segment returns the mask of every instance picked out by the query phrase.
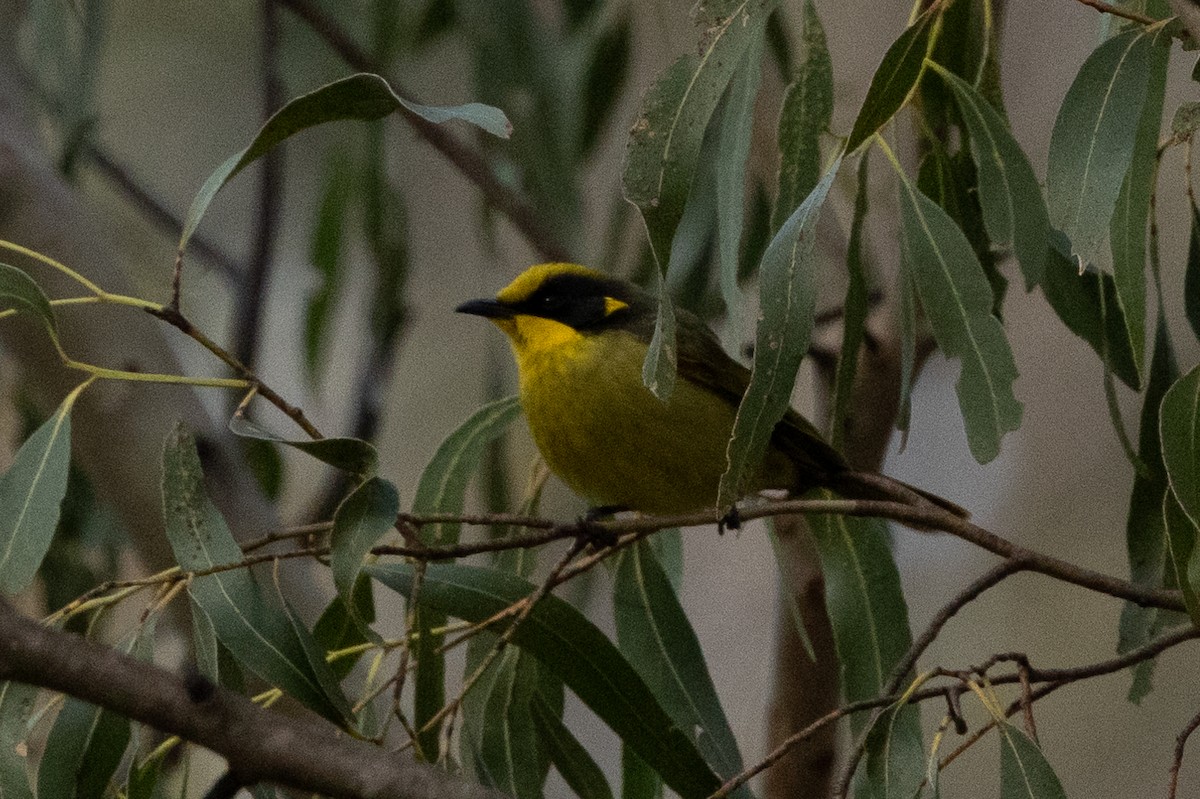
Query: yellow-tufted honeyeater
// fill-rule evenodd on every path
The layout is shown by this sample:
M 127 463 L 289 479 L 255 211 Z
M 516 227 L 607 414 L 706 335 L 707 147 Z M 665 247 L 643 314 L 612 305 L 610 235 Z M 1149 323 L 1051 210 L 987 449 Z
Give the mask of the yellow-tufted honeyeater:
M 507 334 L 518 365 L 520 401 L 536 444 L 552 472 L 593 505 L 664 515 L 714 509 L 738 404 L 749 383 L 750 371 L 727 355 L 712 332 L 698 317 L 681 309 L 676 311 L 677 383 L 668 401 L 662 402 L 642 384 L 642 368 L 657 316 L 657 300 L 632 284 L 575 264 L 551 263 L 530 267 L 492 300 L 476 300 L 460 304 L 456 311 L 486 317 Z M 846 498 L 886 499 L 919 504 L 927 501 L 963 517 L 968 514 L 956 504 L 889 478 L 855 472 L 806 419 L 791 409 L 775 427 L 763 461 L 746 482 L 745 495 L 774 488 L 796 495 L 817 487 L 830 488 Z

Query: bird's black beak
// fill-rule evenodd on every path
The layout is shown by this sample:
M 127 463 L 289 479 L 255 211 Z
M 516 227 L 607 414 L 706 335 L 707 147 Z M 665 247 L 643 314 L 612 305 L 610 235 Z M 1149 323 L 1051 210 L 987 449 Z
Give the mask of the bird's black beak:
M 461 304 L 455 308 L 455 312 L 480 316 L 491 319 L 511 319 L 515 313 L 511 307 L 495 300 L 487 299 L 479 300 L 472 300 Z

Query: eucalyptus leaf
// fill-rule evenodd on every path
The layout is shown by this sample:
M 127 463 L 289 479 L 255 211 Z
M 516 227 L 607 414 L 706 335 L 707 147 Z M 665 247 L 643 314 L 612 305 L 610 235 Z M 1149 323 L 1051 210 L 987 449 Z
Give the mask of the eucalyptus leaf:
M 1189 202 L 1191 213 L 1190 217 L 1191 221 L 1187 264 L 1184 279 L 1184 289 L 1183 294 L 1186 317 L 1196 338 L 1200 341 L 1200 212 L 1193 199 Z
M 0 313 L 11 309 L 17 312 L 31 315 L 43 322 L 52 335 L 56 335 L 57 329 L 53 309 L 48 298 L 37 283 L 24 271 L 4 263 L 0 263 Z
M 836 370 L 830 405 L 830 444 L 840 450 L 850 420 L 849 415 L 858 364 L 859 351 L 865 337 L 865 326 L 868 310 L 868 290 L 865 254 L 863 240 L 865 222 L 869 208 L 868 153 L 864 153 L 858 168 L 854 210 L 847 249 L 847 262 L 848 283 L 843 308 L 843 337 Z
M 697 169 L 701 146 L 708 124 L 747 47 L 756 39 L 778 0 L 701 0 L 693 11 L 701 31 L 698 49 L 680 56 L 656 81 L 643 98 L 638 116 L 630 132 L 623 180 L 624 196 L 641 211 L 658 267 L 665 270 L 671 246 Z
M 399 97 L 381 76 L 368 73 L 359 73 L 325 85 L 290 101 L 268 119 L 247 147 L 230 157 L 209 176 L 193 200 L 184 222 L 178 250 L 183 251 L 217 193 L 244 168 L 296 133 L 324 123 L 342 120 L 370 121 L 382 118 L 403 108 L 432 123 L 460 120 L 473 124 L 494 135 L 506 139 L 511 133 L 511 125 L 499 109 L 477 103 L 455 106 L 428 106 L 414 103 Z
M 130 737 L 130 723 L 128 719 L 73 697 L 67 697 L 47 737 L 38 772 L 37 793 L 39 799 L 101 799 L 122 758 Z
M 929 64 L 953 91 L 960 112 L 970 134 L 970 145 L 978 178 L 979 200 L 988 234 L 997 243 L 1011 246 L 1020 265 L 1027 290 L 1040 283 L 1044 270 L 1049 230 L 1049 217 L 1037 178 L 1025 154 L 1010 132 L 1006 120 L 976 89 L 956 75 L 935 64 Z
M 629 746 L 661 775 L 666 784 L 686 799 L 705 797 L 718 788 L 721 783 L 684 731 L 677 727 L 635 670 L 600 631 L 568 603 L 551 595 L 543 598 L 513 635 L 512 643 L 534 655 L 540 663 L 556 675 Z M 420 592 L 421 605 L 477 624 L 537 591 L 535 585 L 505 572 L 453 564 L 429 564 Z M 407 564 L 369 565 L 367 573 L 404 596 L 411 591 L 414 570 Z
M 1183 510 L 1195 525 L 1200 526 L 1200 365 L 1174 383 L 1162 398 L 1160 421 L 1163 460 L 1171 489 Z
M 800 363 L 807 351 L 812 330 L 816 295 L 816 271 L 813 264 L 816 225 L 820 212 L 842 161 L 839 156 L 805 200 L 792 214 L 774 237 L 763 256 L 760 268 L 760 316 L 750 382 L 739 406 L 727 452 L 728 468 L 721 478 L 718 499 L 718 513 L 722 515 L 740 497 L 744 480 L 761 460 L 775 426 L 787 411 Z
M 667 576 L 657 561 L 649 544 L 643 541 L 622 553 L 617 569 L 613 596 L 619 649 L 659 700 L 678 728 L 693 731 L 698 748 L 719 776 L 728 779 L 743 770 L 743 761 L 706 664 L 700 644 Z M 748 789 L 743 788 L 734 795 L 749 796 Z
M 941 9 L 934 4 L 914 20 L 889 48 L 874 75 L 845 147 L 846 153 L 852 153 L 865 143 L 889 121 L 904 106 L 920 79 L 926 58 L 934 42 L 933 35 Z
M 372 477 L 378 469 L 378 453 L 373 445 L 360 439 L 350 438 L 285 439 L 270 432 L 243 416 L 233 416 L 228 425 L 231 432 L 241 437 L 282 444 L 303 452 L 321 461 L 362 479 Z
M 780 155 L 777 198 L 774 209 L 772 228 L 779 228 L 819 181 L 821 176 L 820 136 L 831 126 L 833 107 L 833 82 L 832 65 L 824 31 L 812 0 L 805 0 L 802 10 L 805 58 L 796 77 L 787 88 L 780 113 L 777 138 Z
M 37 687 L 13 682 L 0 682 L 0 795 L 6 799 L 32 799 L 33 791 L 31 786 L 26 754 L 28 747 L 27 739 L 29 734 L 27 720 L 38 691 Z
M 870 795 L 876 799 L 910 799 L 915 796 L 926 777 L 927 768 L 917 708 L 907 703 L 886 708 L 875 720 L 866 738 L 865 753 L 865 779 L 871 788 Z
M 900 174 L 901 181 L 902 261 L 906 274 L 911 276 L 938 344 L 947 357 L 962 359 L 962 370 L 956 388 L 972 454 L 979 463 L 987 463 L 996 457 L 1004 434 L 1019 427 L 1023 409 L 1011 390 L 1018 373 L 1002 324 L 992 315 L 993 293 L 977 257 L 967 239 L 945 212 Z
M 348 726 L 351 716 L 349 705 L 323 658 L 313 659 L 315 648 L 304 626 L 294 625 L 289 613 L 268 603 L 248 569 L 235 568 L 193 578 L 188 589 L 191 597 L 211 621 L 216 637 L 244 666 L 336 724 Z M 168 437 L 163 458 L 163 497 L 167 537 L 180 567 L 187 571 L 199 571 L 240 562 L 244 557 L 225 522 L 204 492 L 202 472 L 194 441 L 180 426 Z
M 62 503 L 66 493 L 70 461 L 71 411 L 82 387 L 68 395 L 53 415 L 41 425 L 19 448 L 11 466 L 0 478 L 0 592 L 11 595 L 20 592 L 30 584 L 50 547 L 60 516 Z
M 310 260 L 317 273 L 319 282 L 310 292 L 306 305 L 304 335 L 305 368 L 311 380 L 316 373 L 317 366 L 324 351 L 328 325 L 343 283 L 343 257 L 346 221 L 355 183 L 350 166 L 340 146 L 331 152 L 327 160 L 322 193 L 313 230 L 309 253 Z
M 1146 467 L 1145 474 L 1135 472 L 1126 525 L 1126 539 L 1131 581 L 1140 586 L 1155 588 L 1173 585 L 1174 568 L 1169 568 L 1170 557 L 1163 508 L 1169 489 L 1161 452 L 1159 429 L 1161 399 L 1179 375 L 1165 323 L 1161 313 L 1141 413 L 1138 448 L 1138 456 Z M 1167 627 L 1187 619 L 1184 615 L 1126 602 L 1121 612 L 1117 650 L 1120 655 L 1145 645 Z M 1147 660 L 1133 667 L 1129 699 L 1138 704 L 1150 691 L 1154 660 Z
M 552 763 L 572 791 L 581 799 L 613 799 L 612 790 L 601 768 L 560 719 L 544 702 L 535 698 L 532 708 L 532 717 L 539 739 L 548 752 Z
M 1170 565 L 1174 573 L 1174 581 L 1181 591 L 1186 609 L 1194 625 L 1200 625 L 1200 594 L 1190 581 L 1189 572 L 1189 565 L 1195 556 L 1197 526 L 1189 517 L 1175 495 L 1168 493 L 1164 497 L 1162 511 Z
M 1133 158 L 1135 144 L 1150 77 L 1152 48 L 1159 26 L 1132 29 L 1104 42 L 1085 60 L 1061 105 L 1051 137 L 1047 178 L 1048 206 L 1052 224 L 1069 238 L 1072 255 L 1080 271 L 1085 265 L 1095 263 L 1115 208 L 1120 190 Z
M 1000 748 L 1000 789 L 1001 799 L 1066 799 L 1062 785 L 1039 747 L 1022 731 L 1003 720 L 998 720 L 997 725 Z
M 331 566 L 335 584 L 347 608 L 353 609 L 352 595 L 365 558 L 377 541 L 394 528 L 399 510 L 399 495 L 393 483 L 378 477 L 373 477 L 354 490 L 339 506 L 334 516 L 330 542 L 331 550 Z

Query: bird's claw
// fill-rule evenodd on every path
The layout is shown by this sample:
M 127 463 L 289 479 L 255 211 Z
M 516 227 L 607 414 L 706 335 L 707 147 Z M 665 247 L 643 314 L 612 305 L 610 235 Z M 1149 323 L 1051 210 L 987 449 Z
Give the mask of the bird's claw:
M 742 522 L 738 508 L 735 504 L 718 522 L 718 533 L 722 536 L 727 529 L 737 531 L 741 528 Z

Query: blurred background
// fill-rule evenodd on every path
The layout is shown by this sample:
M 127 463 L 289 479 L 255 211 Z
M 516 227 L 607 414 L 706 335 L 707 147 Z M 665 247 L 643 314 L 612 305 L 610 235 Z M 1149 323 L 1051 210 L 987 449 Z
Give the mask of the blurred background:
M 521 183 L 534 210 L 573 258 L 629 277 L 647 273 L 643 225 L 619 193 L 625 138 L 641 93 L 677 55 L 696 45 L 687 2 L 416 1 L 260 4 L 239 2 L 3 0 L 0 17 L 7 72 L 0 112 L 0 236 L 47 252 L 92 277 L 128 281 L 132 292 L 161 302 L 168 299 L 176 238 L 151 207 L 181 219 L 206 175 L 249 141 L 264 119 L 265 96 L 282 101 L 355 71 L 295 8 L 310 8 L 337 24 L 400 90 L 429 103 L 489 102 L 504 108 L 516 127 L 511 141 L 489 139 L 461 125 L 450 132 L 489 155 L 502 182 Z M 253 165 L 217 197 L 185 262 L 183 308 L 198 326 L 245 353 L 268 384 L 296 404 L 327 434 L 370 435 L 378 442 L 385 474 L 410 502 L 420 473 L 441 439 L 487 399 L 516 389 L 505 341 L 491 327 L 450 312 L 464 299 L 491 295 L 532 262 L 548 259 L 502 216 L 486 209 L 474 185 L 397 117 L 380 124 L 335 123 L 293 138 L 270 167 Z M 1014 279 L 1005 309 L 1026 415 L 996 461 L 981 467 L 968 452 L 954 391 L 959 366 L 935 355 L 920 374 L 906 447 L 894 440 L 884 471 L 968 506 L 979 524 L 1015 541 L 1112 575 L 1127 576 L 1124 530 L 1132 473 L 1105 409 L 1099 358 L 1061 325 L 1039 293 L 1025 294 Z M 1070 796 L 1152 796 L 1164 791 L 1175 737 L 1200 704 L 1193 648 L 1181 647 L 1160 659 L 1153 692 L 1139 707 L 1126 702 L 1127 672 L 1062 689 L 1036 706 L 1041 742 Z M 757 524 L 733 534 L 686 530 L 682 598 L 747 762 L 764 755 L 778 594 L 772 545 Z M 1066 666 L 1106 659 L 1114 653 L 1120 602 L 1022 574 L 984 595 L 950 623 L 921 664 L 963 668 L 1002 651 L 1025 651 L 1036 666 Z M 1076 0 L 1009 4 L 1004 19 L 1001 65 L 1008 118 L 1041 177 L 1056 112 L 1076 72 L 1101 35 L 1102 16 Z M 907 23 L 909 4 L 817 1 L 832 55 L 836 93 L 834 130 L 848 131 L 882 53 Z M 994 559 L 949 537 L 896 530 L 895 549 L 915 631 Z M 157 439 L 148 433 L 174 413 L 195 420 L 236 463 L 239 446 L 222 430 L 236 396 L 125 385 L 89 399 L 101 415 L 136 408 L 150 443 L 129 458 L 137 471 L 158 473 Z M 62 388 L 17 332 L 0 341 L 0 467 L 8 463 L 26 419 L 50 408 Z M 187 373 L 219 374 L 212 357 L 173 331 L 102 308 L 108 323 L 74 341 L 108 364 L 115 357 L 178 362 Z M 277 503 L 268 485 L 234 526 L 294 523 L 327 517 L 332 476 L 314 461 L 286 453 Z M 1168 322 L 1183 331 L 1182 282 L 1189 227 L 1180 147 L 1162 165 L 1158 201 Z M 153 513 L 142 531 L 129 531 L 129 513 L 109 507 L 107 532 L 89 527 L 78 540 L 96 574 L 108 568 L 98 553 L 123 552 L 111 565 L 125 573 L 157 565 Z M 774 131 L 784 83 L 775 49 L 764 67 L 749 195 L 775 181 Z M 894 182 L 876 168 L 869 245 L 882 287 L 898 259 Z M 985 740 L 943 774 L 943 796 L 976 796 L 997 792 L 997 744 Z M 820 246 L 829 258 L 827 308 L 838 304 L 853 177 L 823 219 Z M 568 720 L 614 777 L 620 771 L 616 740 L 585 709 L 569 706 Z M 516 430 L 499 475 L 515 503 L 530 474 L 532 449 L 524 430 Z M 608 630 L 612 626 L 604 573 L 566 591 Z M 1195 97 L 1191 57 L 1175 48 L 1165 108 Z M 551 479 L 542 509 L 550 517 L 571 518 L 582 505 Z M 5 158 L 41 164 L 54 190 L 19 185 Z M 794 59 L 799 55 L 799 3 L 786 2 L 779 19 Z M 1117 384 L 1126 427 L 1135 437 L 1140 398 Z M 812 377 L 805 370 L 794 397 L 798 408 L 813 414 Z M 320 570 L 309 574 L 313 609 L 328 586 Z M 140 561 L 111 542 L 126 534 L 139 538 Z M 341 225 L 335 253 L 317 232 L 323 224 Z M 1181 785 L 1200 785 L 1195 758 L 1185 762 Z M 272 236 L 260 229 L 264 202 L 276 209 Z M 263 408 L 258 417 L 278 431 L 287 421 Z M 381 163 L 388 185 L 376 187 L 366 175 Z M 274 198 L 263 195 L 263 169 L 273 169 Z M 490 493 L 484 485 L 467 506 L 482 510 Z M 840 332 L 834 324 L 818 340 L 836 348 Z M 1185 368 L 1200 356 L 1193 345 L 1178 355 Z M 240 466 L 226 476 L 235 483 L 254 479 Z M 942 713 L 931 705 L 923 716 L 930 731 Z M 261 299 L 247 301 L 248 286 L 261 279 Z M 248 339 L 244 326 L 248 312 L 261 320 Z M 683 286 L 703 308 L 707 293 Z M 262 67 L 266 39 L 274 67 Z

